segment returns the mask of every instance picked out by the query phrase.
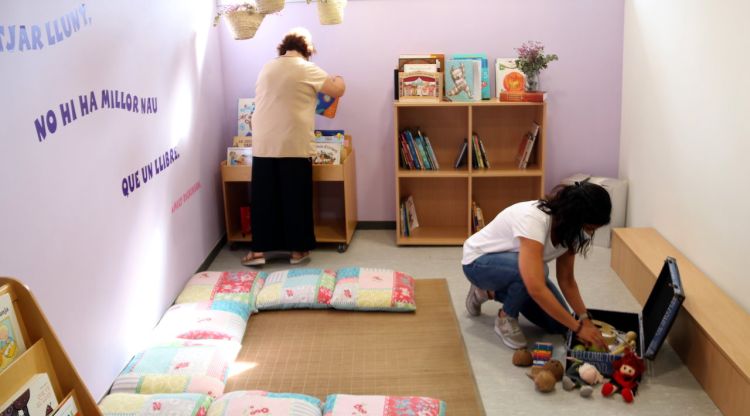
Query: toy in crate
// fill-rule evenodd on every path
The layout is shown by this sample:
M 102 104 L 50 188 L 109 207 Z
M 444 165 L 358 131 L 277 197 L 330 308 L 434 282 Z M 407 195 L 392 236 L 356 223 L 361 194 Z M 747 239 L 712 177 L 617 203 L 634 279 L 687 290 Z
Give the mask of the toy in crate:
M 568 332 L 566 344 L 569 364 L 578 360 L 594 365 L 603 375 L 610 377 L 613 372 L 613 362 L 622 358 L 625 351 L 630 350 L 640 357 L 653 360 L 664 341 L 677 315 L 685 297 L 675 258 L 667 257 L 654 286 L 640 314 L 593 309 L 588 312 L 595 319 L 594 323 L 599 327 L 610 346 L 610 351 L 590 350 L 576 339 L 572 331 Z

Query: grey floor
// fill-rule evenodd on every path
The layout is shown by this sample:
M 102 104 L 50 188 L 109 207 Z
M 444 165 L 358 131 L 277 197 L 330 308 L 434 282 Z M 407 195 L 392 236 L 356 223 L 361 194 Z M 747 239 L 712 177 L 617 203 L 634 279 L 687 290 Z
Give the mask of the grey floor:
M 499 341 L 492 328 L 499 304 L 484 304 L 481 317 L 470 318 L 463 307 L 468 285 L 460 267 L 461 247 L 399 247 L 395 245 L 395 230 L 358 230 L 348 250 L 341 255 L 333 245 L 324 245 L 313 252 L 311 260 L 304 267 L 338 268 L 345 266 L 365 266 L 397 269 L 408 273 L 417 278 L 445 278 L 448 282 L 454 306 L 487 415 L 605 415 L 720 415 L 720 412 L 670 346 L 665 344 L 655 361 L 650 366 L 633 404 L 625 404 L 619 395 L 612 398 L 604 398 L 597 392 L 592 398 L 584 399 L 575 392 L 563 391 L 559 382 L 555 391 L 546 395 L 535 391 L 532 381 L 525 376 L 525 369 L 514 367 L 511 362 L 512 352 Z M 595 247 L 586 258 L 578 257 L 575 271 L 582 295 L 588 307 L 633 312 L 640 310 L 640 306 L 610 267 L 610 249 Z M 208 270 L 244 270 L 239 261 L 245 253 L 244 247 L 234 251 L 224 247 L 211 265 Z M 564 359 L 563 339 L 558 336 L 545 335 L 523 320 L 525 334 L 532 341 L 546 341 L 555 343 L 555 358 Z M 283 270 L 290 267 L 286 260 L 279 259 L 264 266 L 265 271 Z

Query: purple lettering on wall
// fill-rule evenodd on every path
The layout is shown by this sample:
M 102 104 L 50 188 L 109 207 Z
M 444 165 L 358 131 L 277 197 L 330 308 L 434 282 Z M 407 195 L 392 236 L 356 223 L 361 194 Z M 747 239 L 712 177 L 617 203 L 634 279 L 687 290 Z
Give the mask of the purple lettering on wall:
M 51 46 L 61 42 L 71 37 L 82 28 L 91 24 L 92 19 L 86 15 L 86 7 L 84 3 L 72 10 L 64 14 L 64 15 L 43 23 L 29 25 L 23 24 L 4 26 L 0 25 L 0 52 L 14 52 L 12 51 L 25 52 L 31 50 L 39 50 L 43 49 L 45 45 L 45 40 L 47 46 Z M 42 28 L 44 28 L 44 36 Z
M 153 161 L 141 167 L 140 170 L 137 169 L 123 178 L 121 182 L 121 191 L 124 197 L 128 197 L 141 186 L 141 179 L 144 185 L 153 179 L 157 175 L 163 172 L 177 160 L 180 156 L 176 148 L 171 148 L 155 158 Z

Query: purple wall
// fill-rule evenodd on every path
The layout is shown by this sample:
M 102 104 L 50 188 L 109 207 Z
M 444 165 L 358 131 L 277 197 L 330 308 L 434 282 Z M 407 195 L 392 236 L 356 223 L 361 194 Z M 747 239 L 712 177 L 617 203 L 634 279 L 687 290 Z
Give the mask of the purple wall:
M 276 55 L 276 47 L 285 32 L 296 25 L 309 28 L 319 53 L 312 60 L 330 73 L 344 76 L 349 86 L 334 120 L 318 118 L 320 128 L 343 128 L 352 135 L 357 155 L 359 221 L 386 221 L 395 219 L 395 191 L 393 149 L 393 71 L 399 55 L 425 52 L 460 53 L 485 52 L 492 63 L 498 57 L 514 57 L 516 48 L 529 39 L 544 42 L 547 53 L 556 53 L 560 58 L 541 74 L 541 87 L 548 91 L 547 170 L 547 190 L 568 175 L 580 172 L 615 177 L 618 169 L 621 96 L 624 6 L 622 1 L 572 0 L 453 1 L 443 0 L 363 0 L 348 2 L 344 24 L 324 27 L 318 23 L 316 4 L 291 3 L 279 14 L 267 16 L 253 40 L 233 41 L 226 24 L 222 24 L 222 48 L 226 103 L 228 109 L 237 108 L 237 98 L 254 96 L 255 79 L 262 65 Z M 227 143 L 236 131 L 234 112 L 226 113 L 226 130 Z M 494 92 L 494 74 L 490 74 L 491 84 Z

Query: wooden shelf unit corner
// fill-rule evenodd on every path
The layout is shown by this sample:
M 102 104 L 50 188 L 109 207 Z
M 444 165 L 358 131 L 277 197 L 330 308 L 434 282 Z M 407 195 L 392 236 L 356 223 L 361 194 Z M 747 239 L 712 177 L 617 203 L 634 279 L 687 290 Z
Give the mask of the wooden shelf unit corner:
M 80 416 L 102 415 L 96 402 L 70 360 L 57 336 L 33 295 L 26 286 L 19 281 L 9 277 L 0 277 L 0 294 L 9 293 L 19 322 L 20 329 L 26 345 L 26 350 L 6 368 L 0 372 L 0 404 L 4 403 L 36 373 L 47 373 L 58 403 L 62 404 L 66 397 L 74 395 Z
M 546 103 L 504 102 L 493 100 L 477 102 L 394 102 L 396 199 L 397 245 L 460 245 L 471 235 L 471 204 L 474 200 L 482 210 L 486 222 L 490 221 L 503 209 L 517 202 L 543 197 L 546 136 Z M 400 166 L 400 132 L 407 128 L 419 128 L 423 135 L 428 136 L 440 166 L 439 170 L 409 170 Z M 476 133 L 482 141 L 491 167 L 486 169 L 473 168 L 467 163 L 456 169 L 454 163 L 464 139 L 469 139 L 468 161 L 474 160 L 474 152 L 471 143 L 472 133 Z M 519 169 L 515 160 L 520 143 L 535 122 L 541 126 L 527 168 Z M 401 202 L 410 195 L 414 200 L 420 226 L 412 231 L 408 237 L 402 236 Z
M 355 153 L 351 147 L 343 149 L 342 163 L 338 165 L 313 165 L 313 206 L 316 241 L 322 243 L 337 243 L 339 252 L 345 251 L 352 239 L 357 223 L 356 182 Z M 252 199 L 251 190 L 252 170 L 251 166 L 228 166 L 224 160 L 220 165 L 224 203 L 225 223 L 228 243 L 252 242 L 252 234 L 242 234 L 239 207 L 249 205 Z

